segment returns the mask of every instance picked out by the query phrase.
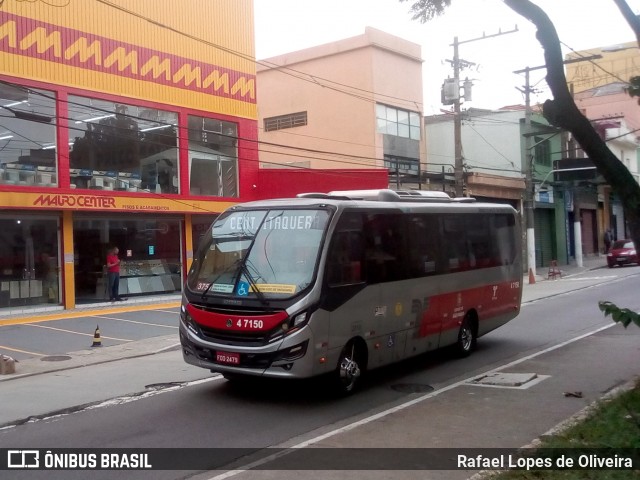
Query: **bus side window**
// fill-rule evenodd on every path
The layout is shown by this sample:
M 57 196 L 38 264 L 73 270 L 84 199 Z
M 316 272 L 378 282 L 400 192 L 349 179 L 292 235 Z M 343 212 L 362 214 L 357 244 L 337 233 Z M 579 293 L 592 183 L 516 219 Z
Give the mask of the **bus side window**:
M 471 260 L 469 256 L 468 247 L 463 219 L 459 216 L 449 215 L 442 216 L 443 224 L 443 228 L 442 237 L 446 243 L 445 250 L 448 263 L 447 267 L 449 272 L 455 272 L 467 270 L 471 268 Z
M 437 217 L 433 215 L 417 215 L 407 219 L 406 229 L 407 235 L 407 250 L 409 274 L 409 278 L 418 278 L 437 274 L 440 263 L 437 237 L 438 233 L 438 226 Z
M 328 283 L 332 286 L 351 284 L 361 282 L 363 278 L 362 271 L 362 238 L 360 232 L 352 231 L 343 231 L 336 234 L 331 246 L 328 258 Z
M 470 263 L 471 268 L 485 268 L 495 266 L 491 253 L 491 238 L 489 221 L 489 217 L 473 215 L 465 215 L 464 222 L 468 240 L 468 247 Z
M 514 230 L 516 229 L 514 217 L 510 215 L 496 215 L 493 219 L 493 235 L 495 242 L 493 255 L 498 265 L 511 265 L 515 260 L 517 254 L 513 239 L 515 235 Z

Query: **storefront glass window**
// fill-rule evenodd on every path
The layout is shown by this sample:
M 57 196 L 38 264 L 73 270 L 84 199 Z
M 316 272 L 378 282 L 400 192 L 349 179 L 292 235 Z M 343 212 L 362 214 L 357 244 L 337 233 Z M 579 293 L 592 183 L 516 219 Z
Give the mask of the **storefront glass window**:
M 71 187 L 104 190 L 116 190 L 134 192 L 179 193 L 179 186 L 177 135 L 177 113 L 76 96 L 69 96 L 69 138 Z
M 56 136 L 56 117 L 55 94 L 52 92 L 0 83 L 0 185 L 13 185 L 43 187 L 57 187 Z
M 60 263 L 58 229 L 59 222 L 57 217 L 38 217 L 17 212 L 9 216 L 0 216 L 0 308 L 10 308 L 46 304 L 60 304 Z
M 169 294 L 181 291 L 181 266 L 180 257 L 181 221 L 175 218 L 159 218 L 143 215 L 116 218 L 79 216 L 74 221 L 74 252 L 76 299 L 77 304 L 105 301 L 109 299 L 105 266 L 107 253 L 112 247 L 118 247 L 121 264 L 119 287 L 121 297 Z
M 195 116 L 189 116 L 188 122 L 189 140 L 189 161 L 190 195 L 197 195 L 227 197 L 238 197 L 237 161 L 237 124 L 214 119 Z

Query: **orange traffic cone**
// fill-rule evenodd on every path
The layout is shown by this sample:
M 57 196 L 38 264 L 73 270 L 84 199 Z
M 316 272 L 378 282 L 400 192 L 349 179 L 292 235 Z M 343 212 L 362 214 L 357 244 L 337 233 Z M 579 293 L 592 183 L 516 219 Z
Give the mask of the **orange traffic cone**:
M 92 346 L 93 347 L 102 347 L 101 340 L 99 327 L 98 324 L 95 330 L 94 335 Z
M 530 267 L 529 272 L 529 284 L 534 284 L 536 283 L 535 276 L 533 273 L 532 269 Z

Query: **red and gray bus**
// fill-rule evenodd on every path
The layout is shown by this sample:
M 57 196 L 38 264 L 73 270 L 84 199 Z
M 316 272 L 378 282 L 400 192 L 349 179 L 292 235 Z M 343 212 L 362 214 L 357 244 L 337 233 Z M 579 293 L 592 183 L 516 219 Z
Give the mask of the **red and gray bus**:
M 469 198 L 455 199 L 440 194 L 364 190 L 300 195 L 296 198 L 267 200 L 235 205 L 220 215 L 200 242 L 184 288 L 180 317 L 180 336 L 184 361 L 232 379 L 253 376 L 299 379 L 328 374 L 342 392 L 352 392 L 363 372 L 449 345 L 465 357 L 474 349 L 477 339 L 519 315 L 522 290 L 521 235 L 517 212 L 509 205 L 476 202 Z

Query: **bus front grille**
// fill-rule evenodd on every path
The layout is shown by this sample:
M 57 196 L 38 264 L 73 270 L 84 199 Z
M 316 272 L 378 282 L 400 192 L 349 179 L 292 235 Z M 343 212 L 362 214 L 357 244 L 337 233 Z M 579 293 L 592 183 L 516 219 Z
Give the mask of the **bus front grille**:
M 267 342 L 269 332 L 237 332 L 214 329 L 204 326 L 198 325 L 202 334 L 202 339 L 210 342 L 228 345 L 259 346 L 265 345 Z

